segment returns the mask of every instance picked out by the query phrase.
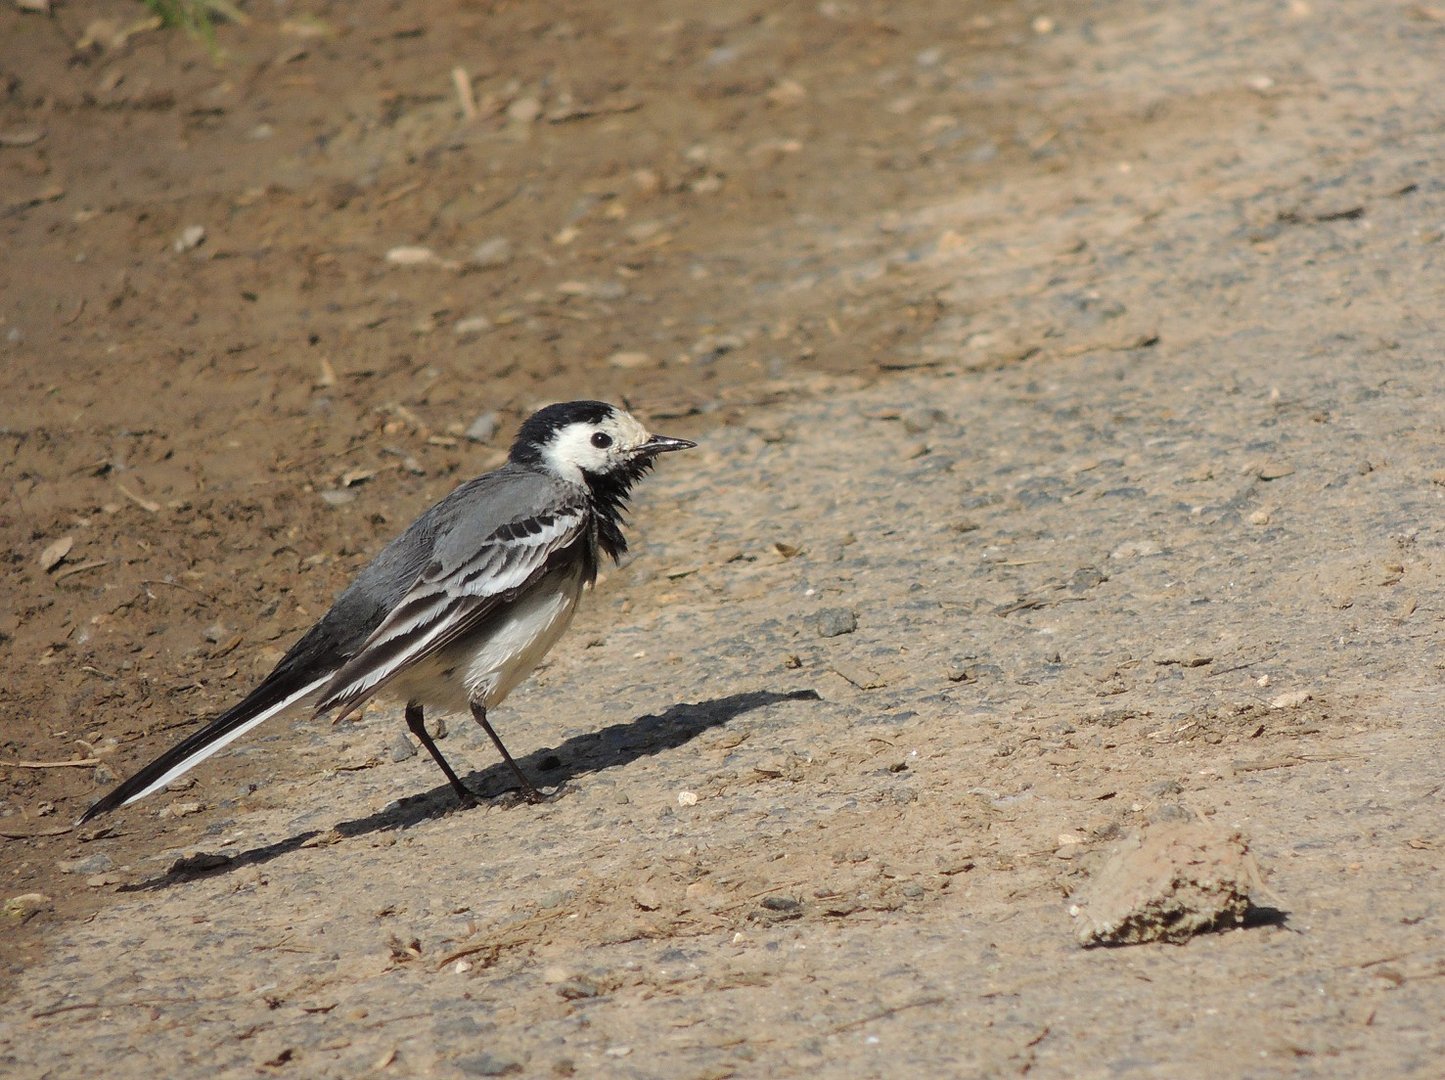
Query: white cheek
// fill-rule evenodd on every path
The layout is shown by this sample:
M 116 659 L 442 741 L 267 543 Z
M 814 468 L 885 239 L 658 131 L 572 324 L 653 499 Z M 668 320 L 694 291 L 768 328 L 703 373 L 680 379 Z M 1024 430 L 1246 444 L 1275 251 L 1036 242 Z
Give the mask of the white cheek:
M 557 447 L 543 449 L 543 460 L 548 469 L 564 479 L 577 483 L 581 483 L 582 479 L 581 471 L 574 462 L 568 461 Z
M 604 470 L 608 461 L 607 452 L 591 445 L 589 431 L 567 432 L 555 444 L 543 449 L 543 459 L 550 469 L 564 478 L 579 484 L 583 482 L 583 470 L 596 473 Z

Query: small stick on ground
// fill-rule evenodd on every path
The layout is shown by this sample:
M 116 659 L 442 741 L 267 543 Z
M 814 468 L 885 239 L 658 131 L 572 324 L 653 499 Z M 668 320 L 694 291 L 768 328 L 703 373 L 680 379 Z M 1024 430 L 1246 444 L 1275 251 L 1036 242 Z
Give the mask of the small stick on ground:
M 88 757 L 87 758 L 59 761 L 0 761 L 0 767 L 41 769 L 92 766 L 102 764 L 99 758 Z

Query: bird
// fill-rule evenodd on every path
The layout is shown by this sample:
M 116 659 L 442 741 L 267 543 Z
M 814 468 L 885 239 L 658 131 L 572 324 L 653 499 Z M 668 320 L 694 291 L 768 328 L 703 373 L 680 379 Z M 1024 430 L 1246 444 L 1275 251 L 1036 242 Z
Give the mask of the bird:
M 490 738 L 530 801 L 543 798 L 496 734 L 487 716 L 537 665 L 568 628 L 583 591 L 594 583 L 604 557 L 619 562 L 628 549 L 623 530 L 629 494 L 662 453 L 694 448 L 693 441 L 651 434 L 631 413 L 605 402 L 584 400 L 547 405 L 521 423 L 505 464 L 460 486 L 420 515 L 361 570 L 324 615 L 292 645 L 270 673 L 243 699 L 133 774 L 85 811 L 81 824 L 152 794 L 265 721 L 290 710 L 310 707 L 314 716 L 354 708 L 379 694 L 403 702 L 406 726 L 431 756 L 464 805 L 473 798 L 425 728 L 425 711 L 470 713 Z

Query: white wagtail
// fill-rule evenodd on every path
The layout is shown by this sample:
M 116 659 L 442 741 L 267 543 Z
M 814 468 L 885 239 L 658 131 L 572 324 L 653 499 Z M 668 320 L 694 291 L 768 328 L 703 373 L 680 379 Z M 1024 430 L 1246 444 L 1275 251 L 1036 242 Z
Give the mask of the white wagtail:
M 405 703 L 405 721 L 465 803 L 471 796 L 424 728 L 424 709 L 472 712 L 531 799 L 539 795 L 489 724 L 486 714 L 532 671 L 568 627 L 582 591 L 595 580 L 602 554 L 618 561 L 627 547 L 622 528 L 629 489 L 649 471 L 659 453 L 694 447 L 688 440 L 651 435 L 632 415 L 604 402 L 580 401 L 547 406 L 523 422 L 504 466 L 464 484 L 426 511 L 374 558 L 339 596 L 329 611 L 291 647 L 272 672 L 243 700 L 136 773 L 86 811 L 82 822 L 154 793 L 255 726 L 290 708 L 307 704 L 316 713 L 357 705 L 382 692 Z

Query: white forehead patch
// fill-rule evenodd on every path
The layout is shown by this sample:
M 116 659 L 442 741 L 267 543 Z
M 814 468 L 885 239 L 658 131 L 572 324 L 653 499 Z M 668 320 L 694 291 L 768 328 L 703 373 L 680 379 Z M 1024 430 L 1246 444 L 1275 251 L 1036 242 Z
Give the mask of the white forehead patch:
M 619 410 L 597 423 L 575 422 L 559 429 L 541 450 L 542 460 L 552 471 L 575 483 L 583 483 L 583 472 L 602 475 L 632 458 L 636 450 L 652 437 L 645 427 L 629 414 Z M 595 446 L 594 437 L 599 432 L 610 438 L 610 444 L 604 447 Z

